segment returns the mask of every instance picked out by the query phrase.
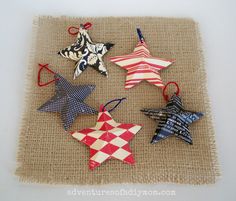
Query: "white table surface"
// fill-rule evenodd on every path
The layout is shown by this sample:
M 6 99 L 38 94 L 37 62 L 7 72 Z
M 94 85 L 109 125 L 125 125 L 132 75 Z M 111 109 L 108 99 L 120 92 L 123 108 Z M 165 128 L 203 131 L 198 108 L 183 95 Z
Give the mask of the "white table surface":
M 212 200 L 216 201 L 221 200 L 236 200 L 236 164 L 235 160 L 236 134 L 235 112 L 236 86 L 234 82 L 236 73 L 236 63 L 234 60 L 236 57 L 236 1 L 232 0 L 144 0 L 37 0 L 0 0 L 0 23 L 1 27 L 0 36 L 0 54 L 1 58 L 0 63 L 0 87 L 1 91 L 0 132 L 1 139 L 0 143 L 0 200 L 5 201 L 16 200 L 20 201 L 33 200 L 47 201 L 48 200 L 76 200 L 80 199 L 87 200 L 95 199 L 99 200 L 106 199 L 118 200 L 122 198 L 129 200 L 144 199 L 149 200 Z M 222 176 L 216 184 L 199 186 L 168 184 L 144 185 L 117 185 L 95 186 L 57 186 L 34 184 L 24 184 L 20 183 L 14 173 L 16 166 L 16 159 L 17 145 L 21 116 L 23 111 L 24 95 L 24 80 L 28 62 L 28 54 L 30 50 L 31 30 L 32 20 L 35 15 L 49 15 L 58 16 L 62 15 L 75 16 L 153 16 L 176 17 L 190 17 L 196 20 L 200 25 L 200 29 L 203 41 L 203 45 L 208 82 L 207 84 L 212 106 L 213 118 L 215 126 L 217 144 L 222 174 Z M 69 195 L 67 194 L 74 189 L 81 190 L 97 189 L 97 190 L 110 192 L 123 189 L 132 191 L 151 190 L 175 190 L 175 196 L 117 196 L 90 196 Z

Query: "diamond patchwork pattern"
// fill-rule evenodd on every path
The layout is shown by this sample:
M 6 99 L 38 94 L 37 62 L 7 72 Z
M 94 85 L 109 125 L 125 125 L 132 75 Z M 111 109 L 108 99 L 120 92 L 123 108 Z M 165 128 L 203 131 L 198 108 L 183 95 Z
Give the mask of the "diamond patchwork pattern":
M 93 169 L 101 165 L 105 161 L 109 159 L 114 158 L 122 161 L 129 164 L 134 164 L 135 161 L 128 143 L 141 128 L 141 125 L 134 124 L 130 124 L 116 123 L 113 119 L 108 111 L 101 105 L 97 120 L 95 127 L 83 129 L 78 131 L 71 132 L 72 136 L 79 141 L 83 142 L 85 144 L 90 147 L 90 151 L 89 168 Z

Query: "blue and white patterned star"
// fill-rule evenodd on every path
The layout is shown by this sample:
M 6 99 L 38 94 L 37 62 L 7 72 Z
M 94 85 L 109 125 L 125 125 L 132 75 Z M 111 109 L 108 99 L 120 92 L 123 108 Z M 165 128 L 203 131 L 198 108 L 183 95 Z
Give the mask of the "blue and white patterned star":
M 59 51 L 58 54 L 65 58 L 72 60 L 76 62 L 74 73 L 74 79 L 76 78 L 89 66 L 93 68 L 99 72 L 101 74 L 106 76 L 108 75 L 107 70 L 102 59 L 102 57 L 115 45 L 111 43 L 94 43 L 91 39 L 86 28 L 82 23 L 79 28 L 75 28 L 79 30 L 77 36 L 77 41 L 71 45 Z
M 181 98 L 175 94 L 174 94 L 168 102 L 165 108 L 159 109 L 143 109 L 141 110 L 144 114 L 153 119 L 159 122 L 159 123 L 155 132 L 155 134 L 152 139 L 151 143 L 155 143 L 163 139 L 165 139 L 171 136 L 175 136 L 183 140 L 189 144 L 192 144 L 192 138 L 188 127 L 192 123 L 200 119 L 203 115 L 203 113 L 199 112 L 195 112 L 184 110 L 181 100 Z
M 97 111 L 93 108 L 84 103 L 85 98 L 90 95 L 93 90 L 95 89 L 95 85 L 73 85 L 60 75 L 59 74 L 55 74 L 54 76 L 56 80 L 55 83 L 55 95 L 49 100 L 37 109 L 39 110 L 37 111 L 48 112 L 56 112 L 61 113 L 61 116 L 63 124 L 64 129 L 67 130 L 71 126 L 78 115 L 83 114 L 97 114 Z

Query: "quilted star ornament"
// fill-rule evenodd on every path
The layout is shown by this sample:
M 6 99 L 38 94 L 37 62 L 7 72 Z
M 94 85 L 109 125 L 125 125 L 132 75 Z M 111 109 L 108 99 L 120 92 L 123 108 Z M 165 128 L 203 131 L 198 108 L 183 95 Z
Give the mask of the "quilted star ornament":
M 86 23 L 85 25 L 81 24 L 79 28 L 75 27 L 70 27 L 68 30 L 69 33 L 73 35 L 77 34 L 77 38 L 76 42 L 62 50 L 58 52 L 58 54 L 65 58 L 75 61 L 76 63 L 74 71 L 74 79 L 76 78 L 89 66 L 93 68 L 99 72 L 101 74 L 107 76 L 108 74 L 105 66 L 103 62 L 102 58 L 111 48 L 115 44 L 109 43 L 96 43 L 92 42 L 87 30 L 91 25 L 91 23 Z M 79 30 L 75 32 L 71 30 Z
M 60 75 L 56 73 L 55 73 L 54 77 L 55 85 L 55 95 L 46 102 L 41 106 L 38 109 L 38 111 L 45 112 L 56 112 L 61 113 L 61 117 L 63 124 L 64 129 L 67 130 L 72 124 L 77 117 L 81 114 L 97 114 L 96 110 L 85 103 L 84 102 L 85 98 L 90 95 L 93 90 L 95 89 L 95 85 L 73 85 Z
M 122 68 L 128 71 L 127 73 L 125 85 L 125 89 L 129 89 L 133 87 L 137 84 L 144 80 L 145 80 L 154 85 L 163 89 L 164 85 L 160 76 L 160 72 L 159 71 L 166 68 L 171 65 L 174 61 L 175 60 L 169 60 L 156 57 L 154 57 L 151 55 L 143 36 L 139 28 L 138 27 L 137 32 L 139 37 L 139 41 L 134 50 L 133 53 L 127 55 L 111 57 L 109 61 L 113 62 Z
M 189 125 L 194 122 L 200 119 L 203 115 L 203 113 L 199 112 L 195 112 L 189 111 L 184 109 L 182 104 L 181 99 L 178 95 L 174 94 L 168 102 L 165 108 L 159 109 L 142 109 L 141 111 L 146 115 L 152 119 L 153 119 L 159 122 L 157 128 L 153 137 L 151 141 L 151 143 L 156 143 L 171 136 L 175 136 L 183 140 L 189 144 L 192 144 L 192 138 L 189 129 Z
M 110 114 L 103 105 L 101 105 L 97 120 L 96 126 L 90 128 L 86 128 L 78 131 L 72 132 L 71 133 L 74 138 L 79 141 L 90 147 L 90 152 L 89 167 L 91 170 L 101 165 L 105 161 L 109 159 L 114 158 L 122 161 L 129 164 L 133 164 L 135 163 L 133 155 L 131 152 L 130 147 L 128 143 L 141 128 L 141 125 L 133 124 L 119 123 L 115 122 Z

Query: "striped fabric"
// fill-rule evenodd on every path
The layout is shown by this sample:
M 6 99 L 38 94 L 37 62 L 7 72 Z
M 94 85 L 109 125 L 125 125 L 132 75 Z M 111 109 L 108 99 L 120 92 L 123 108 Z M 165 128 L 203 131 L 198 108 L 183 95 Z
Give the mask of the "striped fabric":
M 105 161 L 109 159 L 114 158 L 122 161 L 129 164 L 133 164 L 135 162 L 128 143 L 141 128 L 141 126 L 136 124 L 130 124 L 116 123 L 113 119 L 109 112 L 101 105 L 97 121 L 95 127 L 87 128 L 83 129 L 79 131 L 71 132 L 71 134 L 74 138 L 90 147 L 90 154 L 89 167 L 91 170 L 101 165 Z
M 109 61 L 113 62 L 124 69 L 128 71 L 127 74 L 125 86 L 125 90 L 133 87 L 137 84 L 143 80 L 145 80 L 152 84 L 156 85 L 155 86 L 163 88 L 164 86 L 159 71 L 167 67 L 172 64 L 175 60 L 169 60 L 163 59 L 156 57 L 151 56 L 150 52 L 144 40 L 144 39 L 139 41 L 133 52 L 133 53 L 127 55 L 111 57 Z

